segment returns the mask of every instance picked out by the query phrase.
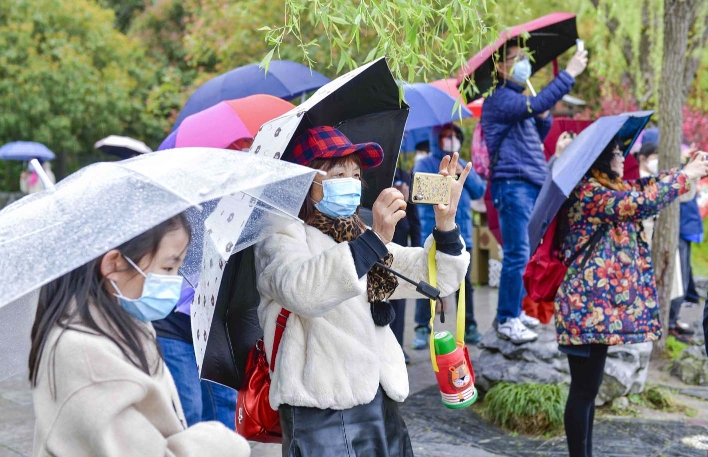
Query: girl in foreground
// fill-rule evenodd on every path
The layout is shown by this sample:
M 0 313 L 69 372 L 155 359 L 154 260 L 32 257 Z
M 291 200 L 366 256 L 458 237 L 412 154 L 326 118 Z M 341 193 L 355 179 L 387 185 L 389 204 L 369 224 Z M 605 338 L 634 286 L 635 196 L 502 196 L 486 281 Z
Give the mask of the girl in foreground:
M 180 294 L 182 278 L 176 274 L 183 261 L 189 241 L 189 227 L 184 215 L 178 215 L 50 283 L 41 289 L 37 312 L 33 328 L 29 366 L 36 416 L 33 456 L 142 456 L 223 456 L 246 457 L 251 454 L 247 441 L 218 422 L 203 422 L 187 428 L 173 379 L 163 362 L 150 321 L 163 318 L 172 311 Z

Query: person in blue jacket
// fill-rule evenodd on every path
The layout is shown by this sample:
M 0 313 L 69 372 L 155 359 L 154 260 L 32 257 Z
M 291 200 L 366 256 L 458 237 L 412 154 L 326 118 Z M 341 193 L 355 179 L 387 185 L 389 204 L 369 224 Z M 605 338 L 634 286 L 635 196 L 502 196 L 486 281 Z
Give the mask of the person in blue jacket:
M 438 173 L 441 161 L 446 156 L 459 151 L 464 140 L 463 132 L 456 124 L 447 124 L 430 129 L 430 154 L 416 163 L 413 172 Z M 469 175 L 460 198 L 456 220 L 467 250 L 471 253 L 472 243 L 472 218 L 470 206 L 471 201 L 482 197 L 486 189 L 486 184 L 482 178 L 472 170 Z M 426 299 L 418 299 L 416 305 L 415 320 L 416 324 L 415 335 L 412 345 L 413 349 L 423 349 L 427 347 L 430 333 L 429 322 L 431 316 L 430 309 L 430 301 Z M 471 261 L 465 278 L 466 298 L 466 309 L 465 322 L 466 326 L 465 341 L 474 344 L 478 343 L 483 337 L 477 328 L 477 323 L 474 317 L 473 288 L 470 280 Z M 435 217 L 433 205 L 417 205 L 420 222 L 421 239 L 426 239 L 432 232 L 435 225 Z M 462 172 L 466 164 L 462 159 L 458 163 L 458 174 Z
M 691 243 L 702 243 L 704 235 L 703 228 L 703 223 L 697 201 L 697 196 L 693 196 L 691 200 L 685 202 L 681 202 L 680 207 L 679 254 L 681 265 L 681 273 L 684 293 L 685 294 L 672 300 L 669 315 L 669 334 L 673 336 L 680 341 L 684 342 L 688 342 L 695 332 L 691 329 L 690 325 L 679 321 L 680 310 L 685 300 L 686 293 L 689 289 L 689 283 L 692 275 L 691 256 Z
M 523 91 L 532 72 L 529 58 L 520 47 L 510 44 L 504 48 L 497 66 L 498 84 L 493 94 L 485 100 L 481 120 L 483 132 L 490 156 L 492 199 L 498 212 L 503 244 L 503 257 L 497 309 L 497 331 L 499 336 L 516 344 L 532 341 L 538 337 L 531 329 L 541 324 L 538 320 L 522 313 L 522 300 L 525 294 L 522 278 L 523 272 L 530 256 L 528 226 L 532 210 L 548 171 L 542 141 L 549 132 L 552 122 L 549 110 L 571 90 L 577 76 L 583 72 L 587 64 L 587 51 L 580 51 L 575 54 L 566 68 L 546 87 L 535 96 L 525 95 Z

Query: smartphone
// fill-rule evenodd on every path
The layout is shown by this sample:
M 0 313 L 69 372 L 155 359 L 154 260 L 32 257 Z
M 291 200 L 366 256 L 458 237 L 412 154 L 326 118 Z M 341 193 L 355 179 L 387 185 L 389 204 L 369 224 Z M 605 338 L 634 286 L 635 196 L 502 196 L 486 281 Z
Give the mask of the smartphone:
M 451 197 L 451 189 L 452 177 L 448 177 L 438 174 L 417 172 L 413 174 L 412 181 L 412 187 L 409 199 L 410 203 L 419 204 L 449 204 Z
M 581 39 L 577 39 L 576 41 L 577 51 L 584 51 L 584 41 Z

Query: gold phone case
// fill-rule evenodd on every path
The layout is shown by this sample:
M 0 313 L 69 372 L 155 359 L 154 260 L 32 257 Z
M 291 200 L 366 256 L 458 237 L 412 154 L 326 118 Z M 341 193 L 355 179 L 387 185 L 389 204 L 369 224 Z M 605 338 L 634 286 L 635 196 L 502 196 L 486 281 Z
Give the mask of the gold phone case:
M 443 176 L 439 174 L 427 173 L 419 173 L 414 173 L 411 193 L 410 202 L 416 204 L 449 204 L 451 197 L 451 178 Z

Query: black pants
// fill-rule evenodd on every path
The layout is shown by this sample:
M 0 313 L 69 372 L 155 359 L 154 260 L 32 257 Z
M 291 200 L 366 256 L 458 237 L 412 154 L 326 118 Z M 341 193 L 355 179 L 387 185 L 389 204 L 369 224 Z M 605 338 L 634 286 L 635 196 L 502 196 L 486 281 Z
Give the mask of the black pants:
M 285 405 L 280 405 L 279 414 L 282 431 L 282 457 L 413 457 L 413 451 L 406 425 L 398 410 L 398 404 L 387 396 L 380 386 L 372 403 L 343 410 L 323 409 Z
M 681 308 L 688 290 L 692 273 L 691 268 L 691 243 L 681 238 L 679 240 L 679 254 L 682 279 L 682 283 L 684 291 L 684 295 L 671 301 L 669 317 L 669 328 L 675 328 L 678 320 Z
M 592 434 L 595 409 L 595 400 L 602 382 L 608 346 L 604 345 L 591 345 L 590 357 L 568 355 L 571 378 L 570 389 L 565 411 L 564 421 L 569 451 L 569 457 L 592 457 Z

